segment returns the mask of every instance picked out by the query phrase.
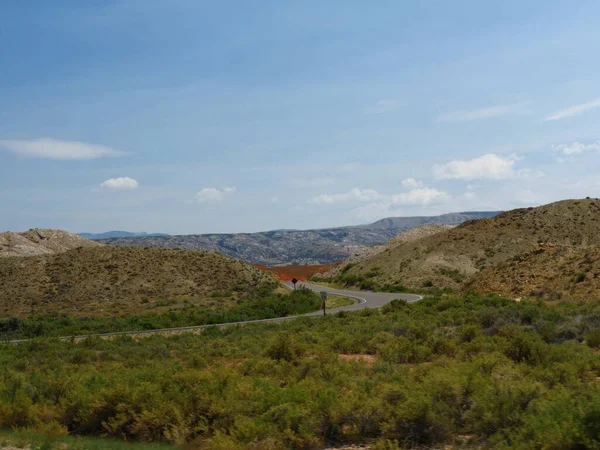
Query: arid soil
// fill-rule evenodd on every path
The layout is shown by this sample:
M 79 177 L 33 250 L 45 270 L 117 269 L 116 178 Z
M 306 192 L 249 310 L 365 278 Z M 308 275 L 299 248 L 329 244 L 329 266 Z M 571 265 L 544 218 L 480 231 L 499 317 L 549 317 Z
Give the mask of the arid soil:
M 101 247 L 81 248 L 57 254 L 49 254 L 24 258 L 0 258 L 0 315 L 24 317 L 34 313 L 57 313 L 76 316 L 80 315 L 105 316 L 139 313 L 146 311 L 161 312 L 187 304 L 217 306 L 233 302 L 250 289 L 275 281 L 272 276 L 240 261 L 234 260 L 212 252 L 133 247 Z
M 427 287 L 431 288 L 460 290 L 478 273 L 487 268 L 492 268 L 513 258 L 538 250 L 541 244 L 570 247 L 575 251 L 597 248 L 600 244 L 600 200 L 590 198 L 578 200 L 566 200 L 538 207 L 512 210 L 491 218 L 466 222 L 454 228 L 409 242 L 402 243 L 361 261 L 345 272 L 349 275 L 367 276 L 377 285 L 396 284 L 415 289 Z M 569 292 L 570 288 L 557 281 L 555 288 Z M 516 285 L 507 289 L 512 292 L 521 288 L 522 281 L 514 281 Z M 523 262 L 523 271 L 527 270 L 527 262 Z M 483 282 L 472 286 L 483 287 Z

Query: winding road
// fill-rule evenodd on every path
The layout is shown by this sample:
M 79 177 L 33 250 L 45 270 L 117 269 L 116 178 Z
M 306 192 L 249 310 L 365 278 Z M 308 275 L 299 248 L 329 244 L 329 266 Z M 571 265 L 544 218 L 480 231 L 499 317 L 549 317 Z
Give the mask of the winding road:
M 300 287 L 304 286 L 318 293 L 324 291 L 331 295 L 341 296 L 351 298 L 357 301 L 355 304 L 328 310 L 332 312 L 345 311 L 353 311 L 370 308 L 377 308 L 381 307 L 395 299 L 403 299 L 410 303 L 421 300 L 423 297 L 415 294 L 393 293 L 389 293 L 366 291 L 359 291 L 345 290 L 321 286 L 319 285 L 306 282 L 298 282 L 297 286 Z M 323 315 L 322 311 L 312 312 L 301 316 L 308 316 Z M 284 319 L 299 317 L 297 316 L 281 318 Z M 286 283 L 291 289 L 292 283 Z
M 306 282 L 299 282 L 296 287 L 305 287 L 318 293 L 324 291 L 332 295 L 347 297 L 356 300 L 354 304 L 327 310 L 327 312 L 335 313 L 339 311 L 353 311 L 370 308 L 380 308 L 395 299 L 403 299 L 410 303 L 421 300 L 422 296 L 414 294 L 373 292 L 369 291 L 355 291 L 331 288 L 318 285 Z M 269 322 L 280 322 L 288 320 L 292 320 L 301 317 L 307 317 L 322 316 L 323 312 L 320 310 L 314 312 L 298 315 L 266 319 L 261 319 L 246 321 L 184 327 L 168 328 L 149 330 L 116 332 L 92 334 L 75 336 L 64 336 L 56 339 L 65 341 L 72 340 L 76 341 L 91 337 L 110 337 L 128 335 L 139 335 L 160 334 L 177 333 L 196 330 L 214 326 L 223 327 L 247 324 Z M 8 341 L 8 343 L 19 343 L 28 341 L 30 339 L 17 339 Z M 290 289 L 294 289 L 291 283 L 285 283 Z

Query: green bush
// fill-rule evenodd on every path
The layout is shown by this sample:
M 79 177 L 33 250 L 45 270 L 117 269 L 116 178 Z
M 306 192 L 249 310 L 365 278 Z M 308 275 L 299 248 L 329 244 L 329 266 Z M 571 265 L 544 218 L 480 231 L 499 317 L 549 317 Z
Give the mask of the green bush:
M 315 311 L 321 308 L 321 301 L 319 296 L 305 287 L 285 294 L 274 294 L 275 284 L 262 287 L 241 300 L 238 305 L 227 309 L 208 309 L 189 305 L 182 309 L 161 314 L 153 314 L 122 316 L 115 316 L 107 318 L 87 317 L 74 318 L 55 315 L 37 316 L 24 320 L 11 318 L 0 321 L 0 340 L 46 336 L 66 336 L 137 330 L 146 330 L 214 324 L 289 316 Z M 167 301 L 161 301 L 156 304 L 171 304 Z
M 368 310 L 281 322 L 205 329 L 200 334 L 154 335 L 145 338 L 124 336 L 108 340 L 90 338 L 78 343 L 39 338 L 16 345 L 0 345 L 0 428 L 56 435 L 56 442 L 72 448 L 123 448 L 110 441 L 86 440 L 101 437 L 210 449 L 295 449 L 324 448 L 345 443 L 374 442 L 375 448 L 441 448 L 450 443 L 462 448 L 600 448 L 600 386 L 596 381 L 600 368 L 596 345 L 600 304 L 514 302 L 500 298 L 469 295 L 461 299 L 428 298 L 416 303 L 393 302 L 380 310 Z M 279 297 L 248 298 L 235 310 L 195 316 L 204 321 L 240 317 L 255 307 L 272 314 L 311 307 L 314 296 L 300 290 L 278 305 Z M 47 330 L 80 325 L 79 320 L 55 317 L 36 324 Z M 134 319 L 137 326 L 153 326 L 167 319 L 176 324 L 178 314 L 157 318 Z
M 596 349 L 600 348 L 600 329 L 597 329 L 590 332 L 585 335 L 585 340 L 588 346 L 589 346 Z

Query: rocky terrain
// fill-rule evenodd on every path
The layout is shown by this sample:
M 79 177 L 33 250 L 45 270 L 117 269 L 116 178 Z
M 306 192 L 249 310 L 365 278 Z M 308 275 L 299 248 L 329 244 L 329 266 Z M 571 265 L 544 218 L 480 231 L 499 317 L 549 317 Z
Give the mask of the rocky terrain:
M 249 263 L 269 266 L 288 265 L 309 265 L 328 264 L 345 259 L 364 248 L 383 244 L 391 238 L 407 230 L 427 224 L 457 225 L 469 220 L 495 216 L 499 212 L 462 212 L 437 216 L 403 217 L 386 218 L 368 225 L 314 230 L 283 230 L 255 233 L 186 235 L 174 236 L 154 236 L 106 239 L 100 242 L 114 246 L 145 246 L 173 248 L 211 250 Z
M 213 306 L 228 302 L 233 303 L 240 296 L 264 284 L 273 282 L 273 278 L 266 273 L 246 264 L 211 252 L 151 248 L 98 246 L 90 248 L 80 248 L 57 254 L 48 254 L 23 258 L 0 258 L 0 316 L 26 317 L 31 314 L 54 313 L 69 315 L 104 316 L 138 313 L 145 311 L 159 312 L 188 305 Z
M 97 247 L 103 245 L 86 239 L 74 234 L 60 230 L 46 229 L 39 229 L 35 228 L 25 232 L 8 232 L 0 233 L 0 257 L 7 257 L 18 256 L 23 257 L 59 253 L 81 247 Z
M 522 258 L 523 274 L 527 269 L 528 259 L 522 256 L 540 249 L 540 245 L 547 244 L 572 248 L 574 252 L 589 249 L 595 250 L 600 244 L 600 200 L 595 199 L 561 201 L 535 208 L 518 209 L 506 212 L 492 218 L 466 222 L 452 229 L 396 246 L 363 260 L 346 270 L 345 275 L 361 279 L 368 278 L 374 286 L 395 285 L 415 289 L 430 288 L 459 290 L 482 270 L 487 268 L 501 275 L 502 270 L 495 266 L 516 257 Z M 503 292 L 515 292 L 523 283 L 515 281 L 515 287 L 497 288 Z M 472 287 L 489 291 L 485 281 L 478 284 L 473 281 Z M 492 276 L 490 271 L 490 284 Z
M 425 225 L 405 231 L 394 237 L 384 244 L 371 247 L 365 247 L 360 249 L 354 254 L 339 264 L 326 271 L 319 274 L 319 276 L 328 277 L 334 277 L 346 271 L 348 266 L 352 266 L 364 260 L 366 260 L 389 249 L 390 250 L 404 243 L 411 242 L 452 228 L 454 226 L 441 224 L 435 224 L 433 225 Z
M 547 300 L 583 300 L 588 301 L 600 299 L 600 248 L 581 248 L 569 246 L 546 244 L 541 244 L 538 249 L 513 257 L 507 261 L 483 270 L 473 277 L 463 290 L 465 292 L 473 291 L 483 293 L 495 293 L 512 299 L 529 298 L 539 298 Z

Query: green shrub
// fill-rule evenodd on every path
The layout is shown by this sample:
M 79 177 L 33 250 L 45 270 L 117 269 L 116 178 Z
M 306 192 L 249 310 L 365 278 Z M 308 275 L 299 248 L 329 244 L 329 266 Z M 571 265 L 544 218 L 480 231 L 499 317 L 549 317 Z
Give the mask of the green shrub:
M 205 328 L 200 334 L 185 333 L 169 336 L 90 338 L 79 343 L 37 338 L 18 345 L 0 345 L 0 429 L 16 429 L 57 435 L 50 445 L 76 449 L 126 448 L 110 441 L 61 436 L 65 431 L 78 436 L 177 444 L 180 448 L 233 449 L 298 449 L 323 448 L 331 444 L 375 441 L 376 448 L 441 448 L 451 443 L 460 448 L 563 448 L 592 449 L 600 447 L 600 386 L 597 382 L 600 363 L 594 344 L 597 334 L 600 305 L 596 302 L 541 304 L 470 295 L 460 298 L 427 298 L 417 303 L 393 302 L 383 308 L 274 323 Z M 194 310 L 150 317 L 122 318 L 120 323 L 143 327 L 179 321 L 186 317 L 201 321 L 230 319 L 254 313 L 277 314 L 312 305 L 315 295 L 301 291 L 282 298 L 268 293 L 260 298 L 246 298 L 233 310 L 209 312 Z M 79 319 L 53 317 L 36 323 L 42 329 L 51 330 L 82 325 Z M 561 334 L 574 334 L 574 339 L 561 340 Z M 25 320 L 19 327 L 33 325 Z
M 600 348 L 600 329 L 596 329 L 596 330 L 591 331 L 585 335 L 585 340 L 588 346 L 589 346 L 596 349 Z

